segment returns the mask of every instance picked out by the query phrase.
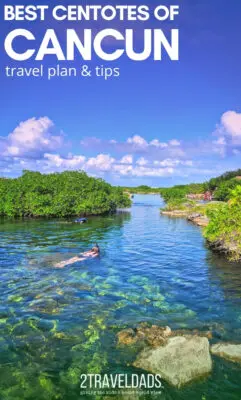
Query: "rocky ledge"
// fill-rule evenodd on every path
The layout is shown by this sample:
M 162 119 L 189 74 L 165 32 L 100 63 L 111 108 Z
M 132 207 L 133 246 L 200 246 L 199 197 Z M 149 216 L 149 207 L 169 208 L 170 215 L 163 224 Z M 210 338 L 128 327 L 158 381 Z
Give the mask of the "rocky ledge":
M 209 219 L 205 216 L 197 213 L 193 213 L 188 215 L 187 220 L 195 224 L 196 225 L 203 227 L 206 227 L 208 225 L 209 221 Z
M 183 210 L 178 210 L 166 211 L 165 210 L 161 211 L 162 216 L 163 215 L 166 215 L 172 217 L 188 217 L 188 216 L 190 212 L 191 211 Z
M 208 225 L 209 221 L 207 217 L 201 214 L 197 213 L 190 213 L 190 210 L 175 210 L 171 211 L 161 211 L 162 215 L 166 215 L 172 217 L 176 217 L 185 218 L 189 221 L 193 223 L 198 226 L 205 227 Z
M 141 350 L 133 364 L 137 368 L 139 368 L 155 374 L 160 374 L 165 381 L 178 388 L 194 380 L 205 376 L 212 371 L 212 361 L 210 351 L 209 339 L 213 339 L 210 331 L 201 332 L 197 330 L 179 330 L 173 331 L 167 326 L 163 327 L 155 325 L 149 326 L 145 322 L 134 329 L 126 329 L 119 332 L 117 336 L 119 346 L 128 345 L 128 346 L 137 345 Z M 225 358 L 230 361 L 241 362 L 241 344 L 220 343 L 211 346 L 211 354 Z
M 230 240 L 229 242 L 222 240 L 217 240 L 212 242 L 208 241 L 207 242 L 208 245 L 211 250 L 215 252 L 220 253 L 232 260 L 235 261 L 241 261 L 241 251 L 239 242 Z

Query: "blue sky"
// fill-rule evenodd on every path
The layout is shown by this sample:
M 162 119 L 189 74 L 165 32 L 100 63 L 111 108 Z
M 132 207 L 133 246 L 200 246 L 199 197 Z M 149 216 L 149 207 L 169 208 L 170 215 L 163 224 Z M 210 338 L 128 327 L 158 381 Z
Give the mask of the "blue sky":
M 32 67 L 37 65 L 34 61 L 15 63 L 2 51 L 1 58 L 1 89 L 0 104 L 2 112 L 0 131 L 0 176 L 18 176 L 24 168 L 45 172 L 60 171 L 67 169 L 84 169 L 91 175 L 101 177 L 114 184 L 129 185 L 148 184 L 154 186 L 166 186 L 194 181 L 202 181 L 228 170 L 240 167 L 241 144 L 241 56 L 240 46 L 241 28 L 240 22 L 241 6 L 240 1 L 212 0 L 183 0 L 178 2 L 148 2 L 150 7 L 160 4 L 180 4 L 180 16 L 172 23 L 162 23 L 151 20 L 144 24 L 97 23 L 90 26 L 96 29 L 111 27 L 122 30 L 130 26 L 137 31 L 137 46 L 141 46 L 141 32 L 143 28 L 163 29 L 180 28 L 180 61 L 176 62 L 165 59 L 159 62 L 152 61 L 134 62 L 124 57 L 114 63 L 108 63 L 96 58 L 89 64 L 91 68 L 97 65 L 120 67 L 120 77 L 107 80 L 100 78 L 57 78 L 49 81 L 45 78 L 7 78 L 4 73 L 4 66 Z M 4 37 L 13 28 L 31 29 L 40 40 L 46 28 L 55 28 L 63 45 L 65 44 L 64 30 L 71 27 L 79 31 L 91 25 L 78 23 L 60 23 L 47 21 L 42 23 L 6 22 L 1 25 L 2 50 Z M 44 60 L 45 66 L 58 63 L 52 55 Z M 78 57 L 70 66 L 81 66 L 84 62 Z M 29 4 L 22 1 L 9 1 L 8 4 Z M 61 4 L 79 4 L 75 1 L 62 1 Z M 136 4 L 133 0 L 125 4 Z

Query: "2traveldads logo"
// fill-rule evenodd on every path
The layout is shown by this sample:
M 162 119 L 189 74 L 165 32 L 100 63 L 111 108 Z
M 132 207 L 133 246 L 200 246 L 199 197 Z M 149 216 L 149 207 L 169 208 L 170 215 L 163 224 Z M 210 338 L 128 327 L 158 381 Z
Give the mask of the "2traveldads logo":
M 142 375 L 134 374 L 97 374 L 82 374 L 80 377 L 80 390 L 93 390 L 124 389 L 137 389 L 142 390 L 157 389 L 159 390 L 163 388 L 161 380 L 161 376 L 157 374 L 140 374 Z

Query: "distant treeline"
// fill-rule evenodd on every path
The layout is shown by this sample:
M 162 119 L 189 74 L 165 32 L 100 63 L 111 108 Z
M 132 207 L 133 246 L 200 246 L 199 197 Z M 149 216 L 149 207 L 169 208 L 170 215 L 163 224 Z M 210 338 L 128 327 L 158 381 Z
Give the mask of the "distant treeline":
M 59 217 L 97 215 L 113 212 L 119 207 L 123 208 L 130 206 L 131 202 L 127 194 L 124 193 L 122 188 L 112 186 L 101 179 L 90 177 L 84 172 L 80 171 L 67 171 L 62 173 L 42 174 L 38 172 L 24 171 L 21 177 L 14 179 L 0 178 L 0 215 L 14 217 Z
M 160 192 L 163 199 L 167 202 L 171 200 L 176 200 L 184 198 L 189 194 L 203 194 L 207 191 L 212 192 L 214 199 L 220 201 L 228 201 L 231 197 L 231 193 L 237 186 L 241 185 L 241 169 L 238 170 L 227 172 L 215 178 L 213 178 L 206 182 L 198 184 L 193 183 L 186 185 L 177 185 L 170 188 L 160 188 Z
M 177 200 L 185 198 L 188 194 L 200 194 L 205 193 L 205 192 L 208 188 L 207 184 L 205 183 L 198 184 L 192 183 L 193 184 L 185 185 L 178 185 L 168 188 L 160 188 L 160 193 L 163 198 L 167 203 L 171 200 Z
M 192 183 L 185 185 L 176 185 L 172 187 L 166 188 L 167 187 L 154 188 L 146 185 L 142 185 L 135 187 L 123 187 L 122 190 L 131 194 L 144 194 L 157 193 L 161 195 L 166 202 L 168 202 L 171 200 L 179 200 L 184 198 L 190 194 L 203 194 L 208 191 L 212 192 L 214 199 L 220 201 L 227 201 L 230 199 L 231 191 L 241 184 L 241 169 L 238 170 L 227 172 L 215 178 L 213 178 L 208 181 L 201 183 Z
M 149 186 L 145 185 L 139 185 L 141 186 L 133 187 L 123 187 L 122 189 L 126 192 L 130 193 L 131 194 L 141 194 L 160 193 L 160 188 L 153 188 Z

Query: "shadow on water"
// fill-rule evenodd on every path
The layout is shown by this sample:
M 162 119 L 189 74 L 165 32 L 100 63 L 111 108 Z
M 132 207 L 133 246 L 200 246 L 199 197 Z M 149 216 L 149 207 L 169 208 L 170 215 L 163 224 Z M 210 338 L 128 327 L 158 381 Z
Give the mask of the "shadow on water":
M 136 196 L 130 213 L 122 212 L 115 215 L 89 218 L 88 224 L 80 225 L 61 220 L 5 221 L 0 222 L 0 269 L 1 273 L 0 290 L 0 347 L 1 371 L 0 398 L 6 400 L 43 400 L 48 399 L 79 400 L 79 378 L 81 373 L 131 372 L 140 373 L 130 367 L 136 355 L 136 349 L 116 347 L 116 333 L 123 328 L 136 326 L 139 322 L 146 321 L 150 323 L 170 325 L 172 329 L 179 328 L 214 329 L 215 340 L 220 339 L 238 341 L 240 337 L 241 322 L 240 303 L 240 273 L 238 267 L 211 253 L 205 246 L 199 229 L 183 219 L 171 219 L 160 215 L 161 200 L 159 196 Z M 240 368 L 236 365 L 215 359 L 213 373 L 206 379 L 194 383 L 180 390 L 176 390 L 166 385 L 160 399 L 206 399 L 241 400 L 240 384 L 241 378 Z M 87 260 L 60 270 L 53 268 L 54 262 L 68 258 L 91 247 L 96 242 L 100 243 L 101 258 Z M 146 399 L 155 398 L 150 395 Z

